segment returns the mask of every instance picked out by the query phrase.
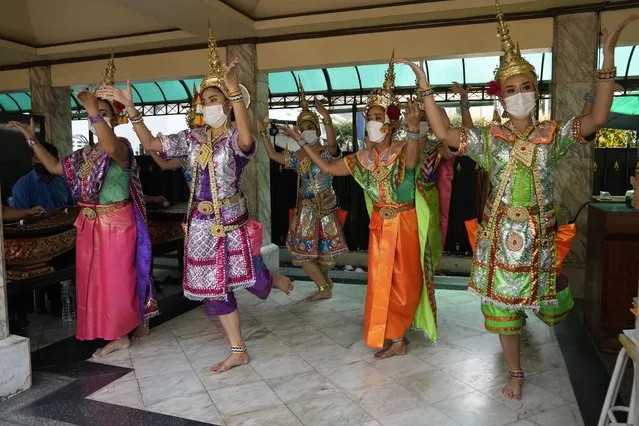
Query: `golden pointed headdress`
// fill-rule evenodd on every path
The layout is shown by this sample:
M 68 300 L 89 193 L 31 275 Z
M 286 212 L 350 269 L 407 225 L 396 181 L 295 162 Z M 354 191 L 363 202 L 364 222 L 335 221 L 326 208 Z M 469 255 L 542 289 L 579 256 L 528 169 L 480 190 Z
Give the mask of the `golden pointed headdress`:
M 114 62 L 114 54 L 111 54 L 101 80 L 100 82 L 89 89 L 93 94 L 102 86 L 115 86 L 115 76 L 116 68 Z M 124 110 L 124 106 L 118 102 L 113 100 L 103 99 L 109 103 L 114 111 L 114 115 L 111 119 L 111 125 L 114 127 L 119 124 L 129 123 Z
M 316 127 L 318 135 L 320 131 L 319 119 L 318 115 L 314 112 L 310 110 L 308 102 L 305 96 L 305 94 L 301 79 L 302 78 L 298 78 L 298 95 L 299 93 L 301 111 L 297 118 L 297 126 L 299 127 L 303 121 L 309 121 L 313 123 Z
M 537 75 L 533 66 L 521 56 L 519 46 L 514 44 L 509 33 L 509 27 L 504 19 L 504 15 L 502 11 L 498 0 L 496 0 L 496 6 L 498 25 L 498 35 L 500 38 L 502 49 L 504 53 L 503 59 L 495 75 L 496 80 L 502 82 L 515 75 L 523 74 L 529 76 L 536 85 L 537 79 Z
M 380 106 L 385 110 L 392 104 L 397 103 L 394 93 L 395 78 L 394 63 L 394 50 L 393 50 L 387 71 L 386 70 L 384 83 L 382 88 L 373 90 L 369 96 L 366 109 L 367 110 L 375 106 Z
M 209 22 L 208 31 L 208 70 L 201 83 L 200 92 L 209 87 L 215 87 L 221 90 L 228 99 L 229 93 L 224 80 L 224 70 L 217 51 L 217 43 L 211 26 Z
M 103 76 L 101 83 L 101 86 L 113 86 L 115 83 L 115 74 L 116 68 L 114 64 L 114 54 L 111 54 L 105 70 Z

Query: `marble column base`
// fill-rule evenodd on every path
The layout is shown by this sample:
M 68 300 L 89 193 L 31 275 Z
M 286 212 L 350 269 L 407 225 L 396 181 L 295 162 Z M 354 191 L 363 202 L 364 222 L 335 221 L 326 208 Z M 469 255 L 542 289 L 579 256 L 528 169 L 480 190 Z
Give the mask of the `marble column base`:
M 20 336 L 10 335 L 0 341 L 0 402 L 30 388 L 32 383 L 30 356 L 30 348 L 29 339 Z
M 271 243 L 266 245 L 261 248 L 261 255 L 267 267 L 271 272 L 275 272 L 279 270 L 279 247 L 276 245 Z

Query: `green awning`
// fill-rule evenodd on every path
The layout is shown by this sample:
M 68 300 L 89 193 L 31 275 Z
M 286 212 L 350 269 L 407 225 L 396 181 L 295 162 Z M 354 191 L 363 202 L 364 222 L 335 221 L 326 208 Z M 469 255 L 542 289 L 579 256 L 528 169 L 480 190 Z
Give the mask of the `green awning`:
M 296 78 L 301 78 L 306 93 L 320 93 L 331 91 L 365 92 L 381 86 L 387 67 L 387 63 L 377 64 L 315 69 L 298 71 L 294 70 L 290 71 L 273 72 L 268 74 L 269 91 L 271 95 L 288 95 L 297 93 Z M 464 84 L 484 85 L 494 78 L 494 71 L 499 66 L 500 57 L 496 56 L 433 60 L 423 61 L 423 66 L 431 83 L 435 85 L 450 85 L 454 81 Z M 549 51 L 540 53 L 524 54 L 525 58 L 535 66 L 541 81 L 547 82 L 551 80 L 552 70 L 552 55 Z M 415 87 L 415 75 L 407 66 L 399 65 L 395 69 L 396 74 L 395 86 L 399 88 Z
M 639 115 L 639 96 L 625 96 L 621 97 L 616 97 L 613 101 L 611 111 L 615 113 L 629 115 Z

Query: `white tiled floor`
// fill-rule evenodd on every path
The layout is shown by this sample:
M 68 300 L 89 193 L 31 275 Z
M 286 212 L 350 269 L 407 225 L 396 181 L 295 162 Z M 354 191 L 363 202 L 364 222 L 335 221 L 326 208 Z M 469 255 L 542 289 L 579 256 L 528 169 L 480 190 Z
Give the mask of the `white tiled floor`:
M 251 364 L 220 375 L 211 374 L 208 367 L 227 356 L 228 348 L 218 321 L 208 319 L 200 307 L 153 329 L 146 341 L 136 342 L 130 350 L 116 353 L 100 362 L 136 369 L 117 381 L 91 395 L 90 399 L 147 410 L 210 423 L 232 425 L 451 425 L 496 426 L 583 425 L 554 333 L 535 318 L 530 318 L 522 342 L 523 366 L 528 375 L 522 402 L 505 401 L 499 392 L 507 371 L 501 357 L 498 339 L 484 331 L 477 297 L 462 291 L 442 290 L 437 291 L 440 341 L 434 345 L 417 333 L 409 332 L 409 355 L 380 361 L 372 359 L 373 350 L 366 347 L 362 339 L 363 311 L 365 286 L 337 284 L 333 300 L 311 303 L 302 300 L 314 290 L 311 283 L 297 282 L 294 294 L 288 297 L 278 292 L 263 302 L 246 292 L 238 292 L 245 336 L 252 359 Z

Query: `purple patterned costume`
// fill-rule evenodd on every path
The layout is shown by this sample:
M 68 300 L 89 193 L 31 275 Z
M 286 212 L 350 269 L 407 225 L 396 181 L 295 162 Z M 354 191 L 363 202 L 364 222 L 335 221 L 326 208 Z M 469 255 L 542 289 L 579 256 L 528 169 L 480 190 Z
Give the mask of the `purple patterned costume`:
M 183 287 L 185 296 L 190 299 L 203 301 L 208 315 L 222 315 L 232 313 L 238 307 L 233 292 L 244 287 L 264 300 L 270 292 L 272 279 L 259 256 L 253 257 L 247 222 L 249 217 L 245 199 L 240 188 L 243 171 L 250 159 L 255 153 L 255 141 L 250 153 L 243 152 L 238 145 L 238 131 L 234 128 L 208 143 L 208 128 L 198 128 L 171 135 L 158 135 L 167 158 L 188 158 L 192 173 L 190 208 L 185 238 Z

